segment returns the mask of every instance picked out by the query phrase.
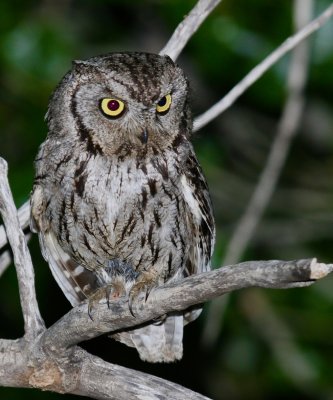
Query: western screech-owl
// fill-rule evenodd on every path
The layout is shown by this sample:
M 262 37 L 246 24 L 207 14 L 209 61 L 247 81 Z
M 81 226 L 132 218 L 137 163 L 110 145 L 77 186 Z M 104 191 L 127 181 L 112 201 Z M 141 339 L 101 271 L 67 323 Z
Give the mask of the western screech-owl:
M 41 147 L 36 162 L 36 174 L 31 201 L 32 216 L 31 223 L 32 229 L 38 232 L 43 254 L 57 282 L 73 306 L 106 287 L 110 297 L 125 296 L 134 297 L 148 293 L 153 287 L 209 270 L 215 234 L 211 203 L 206 182 L 190 141 L 192 126 L 188 84 L 183 72 L 169 57 L 145 53 L 115 53 L 73 62 L 73 69 L 67 73 L 54 92 L 47 113 L 48 135 Z M 201 308 L 197 308 L 166 316 L 160 323 L 152 322 L 114 335 L 116 339 L 137 349 L 141 358 L 151 362 L 169 362 L 182 358 L 183 325 L 200 315 Z

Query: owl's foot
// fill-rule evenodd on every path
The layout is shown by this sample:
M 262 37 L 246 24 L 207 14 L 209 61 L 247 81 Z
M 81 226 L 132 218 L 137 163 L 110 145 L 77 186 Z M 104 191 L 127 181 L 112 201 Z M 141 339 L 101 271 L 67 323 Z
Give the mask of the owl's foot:
M 110 308 L 110 301 L 121 297 L 126 295 L 126 291 L 124 285 L 119 282 L 113 282 L 115 283 L 110 283 L 98 289 L 89 297 L 88 302 L 88 314 L 91 320 L 93 321 L 92 312 L 95 307 L 102 299 L 106 299 L 107 306 Z
M 133 300 L 136 300 L 143 296 L 145 302 L 146 302 L 150 293 L 153 288 L 157 286 L 158 282 L 158 277 L 156 271 L 145 271 L 140 274 L 136 282 L 132 287 L 129 293 L 129 309 L 132 315 L 135 317 L 135 313 L 133 311 Z

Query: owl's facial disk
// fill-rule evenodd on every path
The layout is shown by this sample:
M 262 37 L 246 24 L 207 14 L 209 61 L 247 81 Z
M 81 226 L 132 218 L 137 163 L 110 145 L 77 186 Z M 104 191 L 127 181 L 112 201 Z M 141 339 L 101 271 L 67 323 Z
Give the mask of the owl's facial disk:
M 130 146 L 141 151 L 142 146 L 154 146 L 162 151 L 171 145 L 174 139 L 179 133 L 184 125 L 183 121 L 190 123 L 185 117 L 186 101 L 187 92 L 181 86 L 176 88 L 169 82 L 158 89 L 158 93 L 153 93 L 149 99 L 149 94 L 145 94 L 146 98 L 145 102 L 131 94 L 125 85 L 120 84 L 113 79 L 96 83 L 90 81 L 80 85 L 73 98 L 73 104 L 71 108 L 81 127 L 91 136 L 93 141 L 103 149 L 106 154 L 112 154 L 120 145 Z
M 172 146 L 178 136 L 189 137 L 192 126 L 192 120 L 188 97 L 188 83 L 181 69 L 168 57 L 145 53 L 116 53 L 93 58 L 83 62 L 75 62 L 72 70 L 64 79 L 64 84 L 56 91 L 50 104 L 48 120 L 52 130 L 60 131 L 66 133 L 69 126 L 75 126 L 74 135 L 79 131 L 83 141 L 86 137 L 106 154 L 113 154 L 121 146 L 139 151 L 143 148 L 155 148 L 161 151 Z M 65 111 L 66 106 L 72 117 L 72 124 L 69 124 Z M 52 111 L 62 109 L 62 113 Z

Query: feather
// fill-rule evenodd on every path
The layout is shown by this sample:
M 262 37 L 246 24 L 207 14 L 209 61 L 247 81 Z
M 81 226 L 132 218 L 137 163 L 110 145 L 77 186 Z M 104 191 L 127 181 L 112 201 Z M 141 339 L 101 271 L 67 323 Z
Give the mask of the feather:
M 183 336 L 183 315 L 177 315 L 175 316 L 169 316 L 160 324 L 150 324 L 119 334 L 118 340 L 128 345 L 130 342 L 136 348 L 142 360 L 154 363 L 157 362 L 173 362 L 182 358 L 183 350 L 182 342 Z
M 77 263 L 64 252 L 58 242 L 53 233 L 50 231 L 42 235 L 39 235 L 40 243 L 43 255 L 48 262 L 52 273 L 56 281 L 71 304 L 75 306 L 88 297 L 96 290 L 96 279 L 93 273 Z

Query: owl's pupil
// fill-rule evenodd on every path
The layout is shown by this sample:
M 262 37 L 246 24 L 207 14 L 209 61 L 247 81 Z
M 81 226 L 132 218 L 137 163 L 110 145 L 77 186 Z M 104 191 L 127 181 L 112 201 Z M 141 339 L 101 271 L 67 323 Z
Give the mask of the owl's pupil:
M 158 102 L 158 106 L 162 107 L 166 104 L 167 100 L 165 96 Z
M 107 104 L 108 109 L 111 111 L 116 111 L 120 106 L 119 102 L 116 100 L 110 100 Z

